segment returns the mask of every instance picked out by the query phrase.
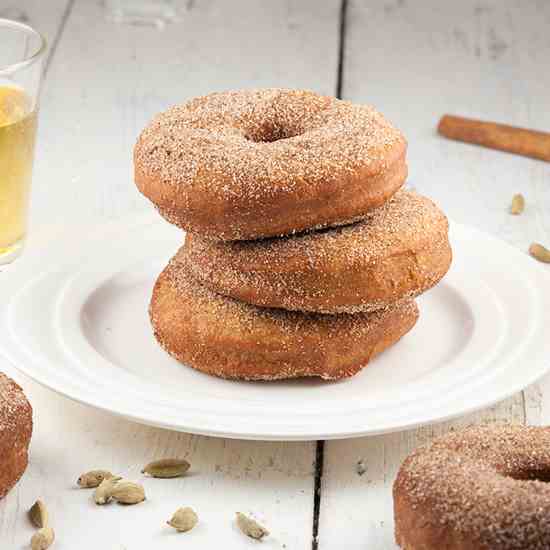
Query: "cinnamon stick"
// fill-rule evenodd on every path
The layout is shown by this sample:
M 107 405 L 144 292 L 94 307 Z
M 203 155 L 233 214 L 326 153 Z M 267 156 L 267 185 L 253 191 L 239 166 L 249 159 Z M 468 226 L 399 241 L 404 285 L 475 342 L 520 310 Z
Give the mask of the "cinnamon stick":
M 465 118 L 446 114 L 440 120 L 438 126 L 438 133 L 450 139 L 461 141 L 546 161 L 550 161 L 550 133 L 516 127 L 508 125 Z

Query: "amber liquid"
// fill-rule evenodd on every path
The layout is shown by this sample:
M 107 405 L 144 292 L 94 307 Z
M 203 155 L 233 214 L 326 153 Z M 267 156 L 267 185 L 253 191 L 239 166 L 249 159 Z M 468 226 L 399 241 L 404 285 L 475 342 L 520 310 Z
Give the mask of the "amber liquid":
M 20 249 L 25 239 L 27 223 L 30 190 L 36 131 L 36 111 L 31 109 L 31 101 L 27 94 L 20 88 L 0 84 L 0 263 Z

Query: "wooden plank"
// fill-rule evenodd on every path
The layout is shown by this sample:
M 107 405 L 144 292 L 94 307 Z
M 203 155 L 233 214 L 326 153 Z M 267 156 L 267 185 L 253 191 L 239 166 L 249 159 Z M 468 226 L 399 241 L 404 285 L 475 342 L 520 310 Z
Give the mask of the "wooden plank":
M 372 103 L 403 129 L 410 142 L 409 159 L 411 186 L 434 198 L 454 220 L 476 226 L 496 235 L 525 250 L 532 241 L 550 242 L 550 209 L 549 164 L 446 140 L 436 135 L 435 129 L 440 115 L 450 113 L 547 130 L 550 126 L 550 113 L 546 108 L 550 76 L 544 69 L 550 52 L 550 36 L 547 32 L 550 4 L 539 2 L 520 5 L 512 0 L 448 3 L 393 0 L 367 3 L 351 0 L 347 14 L 342 95 L 348 99 Z M 319 549 L 335 547 L 381 549 L 394 548 L 391 487 L 400 463 L 412 449 L 451 428 L 471 423 L 497 419 L 524 422 L 547 422 L 550 418 L 550 377 L 539 384 L 494 407 L 458 421 L 387 436 L 326 443 L 321 498 Z M 520 191 L 526 196 L 527 208 L 522 216 L 512 217 L 508 211 L 512 195 Z M 363 477 L 356 474 L 356 463 L 362 459 L 367 469 Z
M 41 118 L 41 139 L 38 153 L 33 218 L 37 224 L 62 215 L 67 221 L 117 217 L 132 212 L 151 208 L 150 204 L 137 193 L 132 183 L 132 149 L 138 133 L 153 114 L 187 98 L 217 90 L 270 86 L 308 88 L 330 94 L 335 91 L 338 1 L 276 2 L 260 3 L 249 0 L 226 2 L 207 1 L 182 3 L 165 2 L 170 6 L 183 6 L 171 15 L 175 20 L 158 29 L 157 24 L 160 2 L 150 2 L 153 15 L 145 16 L 137 25 L 131 1 L 111 1 L 76 2 L 50 72 L 50 83 L 44 97 Z M 134 24 L 114 22 L 115 15 L 125 10 L 135 18 L 126 17 Z
M 447 140 L 437 136 L 435 129 L 440 116 L 446 112 L 540 129 L 550 129 L 550 114 L 545 107 L 550 76 L 543 68 L 550 46 L 550 36 L 546 31 L 550 5 L 538 2 L 523 7 L 510 0 L 485 2 L 481 5 L 473 0 L 444 6 L 434 1 L 424 2 L 420 6 L 411 2 L 388 0 L 376 3 L 351 2 L 348 15 L 343 93 L 349 99 L 371 102 L 402 128 L 409 140 L 410 183 L 436 200 L 454 220 L 479 227 L 525 249 L 532 239 L 550 237 L 550 221 L 545 213 L 550 207 L 550 189 L 547 183 L 550 164 Z M 507 212 L 511 198 L 515 192 L 525 193 L 528 208 L 523 216 L 514 219 Z
M 47 87 L 43 98 L 33 200 L 33 226 L 59 221 L 64 223 L 93 222 L 151 208 L 132 186 L 131 148 L 140 129 L 154 113 L 191 96 L 228 88 L 279 86 L 311 88 L 328 94 L 334 92 L 337 58 L 338 1 L 257 3 L 251 0 L 183 2 L 137 2 L 110 0 L 76 0 L 67 18 L 65 28 L 49 68 Z M 39 495 L 48 503 L 58 535 L 55 548 L 90 550 L 100 547 L 118 549 L 179 548 L 183 543 L 195 548 L 245 548 L 254 544 L 237 531 L 232 522 L 235 511 L 253 512 L 274 533 L 264 543 L 265 548 L 311 548 L 315 443 L 271 443 L 210 439 L 144 427 L 65 400 L 19 376 L 34 405 L 36 425 L 29 470 L 18 487 L 0 505 L 0 539 L 10 547 L 25 547 L 32 532 L 22 512 Z M 140 506 L 99 508 L 92 504 L 88 493 L 74 489 L 74 480 L 85 468 L 106 467 L 140 481 L 139 468 L 152 457 L 183 454 L 192 462 L 194 473 L 179 481 L 145 480 L 149 500 Z M 187 535 L 175 535 L 163 524 L 179 505 L 194 505 L 200 517 L 200 527 Z M 34 254 L 32 243 L 26 254 Z

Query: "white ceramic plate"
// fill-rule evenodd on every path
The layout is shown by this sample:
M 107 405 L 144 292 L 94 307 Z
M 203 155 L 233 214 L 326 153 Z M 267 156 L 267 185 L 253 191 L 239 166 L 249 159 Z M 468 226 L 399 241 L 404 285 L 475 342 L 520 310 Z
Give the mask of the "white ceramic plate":
M 158 219 L 148 216 L 113 224 L 83 235 L 67 235 L 39 255 L 27 258 L 12 275 L 3 274 L 0 289 L 0 350 L 22 371 L 44 385 L 73 399 L 145 423 L 188 432 L 238 438 L 293 440 L 340 438 L 388 432 L 446 419 L 492 404 L 524 388 L 550 370 L 550 339 L 545 332 L 550 325 L 550 273 L 526 255 L 493 238 L 473 229 L 453 224 L 451 230 L 454 259 L 451 271 L 437 287 L 418 299 L 421 312 L 419 323 L 408 335 L 355 377 L 338 383 L 307 380 L 264 383 L 226 381 L 208 376 L 178 363 L 157 346 L 148 323 L 147 306 L 154 279 L 182 241 L 182 233 Z

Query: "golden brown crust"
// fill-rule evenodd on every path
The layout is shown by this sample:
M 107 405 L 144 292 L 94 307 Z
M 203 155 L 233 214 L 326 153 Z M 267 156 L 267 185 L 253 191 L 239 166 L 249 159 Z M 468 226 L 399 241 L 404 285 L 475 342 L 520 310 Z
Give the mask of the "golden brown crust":
M 180 361 L 199 370 L 219 377 L 253 380 L 270 380 L 309 376 L 318 376 L 325 379 L 337 379 L 351 376 L 367 365 L 372 357 L 394 343 L 413 327 L 419 314 L 414 301 L 407 301 L 394 307 L 371 314 L 351 314 L 328 315 L 294 312 L 256 307 L 214 293 L 195 280 L 184 263 L 172 260 L 156 281 L 150 306 L 150 315 L 156 338 L 166 351 Z
M 187 230 L 215 240 L 240 240 L 289 234 L 317 227 L 337 225 L 356 219 L 388 200 L 406 180 L 406 142 L 402 134 L 372 108 L 301 90 L 267 89 L 209 94 L 172 108 L 154 118 L 138 139 L 134 152 L 135 180 L 140 191 L 153 202 L 167 220 Z
M 393 488 L 396 543 L 402 548 L 409 550 L 548 550 L 550 544 L 550 428 L 497 424 L 478 426 L 447 434 L 413 453 L 402 464 Z
M 197 235 L 188 235 L 185 244 L 176 257 L 187 263 L 193 275 L 214 291 L 260 306 L 329 313 L 369 311 L 387 307 L 406 298 L 413 298 L 433 286 L 445 275 L 450 265 L 452 254 L 448 239 L 448 223 L 445 216 L 432 201 L 414 192 L 401 190 L 387 203 L 369 214 L 363 221 L 344 227 L 289 237 L 252 241 L 218 242 L 207 240 Z
M 17 482 L 23 474 L 28 464 L 28 449 L 32 433 L 32 409 L 21 388 L 12 380 L 0 372 L 0 498 L 4 497 L 7 493 Z

